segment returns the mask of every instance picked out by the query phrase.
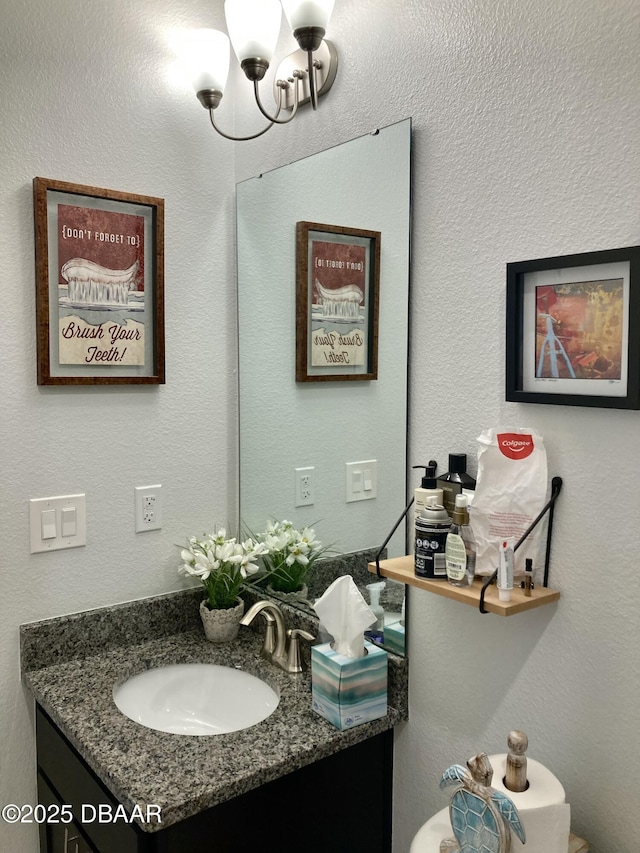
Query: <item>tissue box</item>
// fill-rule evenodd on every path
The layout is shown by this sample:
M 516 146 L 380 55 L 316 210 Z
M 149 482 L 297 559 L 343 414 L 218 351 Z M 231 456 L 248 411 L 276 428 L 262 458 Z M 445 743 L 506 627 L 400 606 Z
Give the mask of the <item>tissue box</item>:
M 340 730 L 348 729 L 366 722 L 385 716 L 387 712 L 387 652 L 377 646 L 364 642 L 366 653 L 362 658 L 351 658 L 336 653 L 329 643 L 313 646 L 311 650 L 312 692 L 312 708 Z
M 386 624 L 384 630 L 384 643 L 390 651 L 403 655 L 405 654 L 405 626 L 398 621 L 397 622 Z

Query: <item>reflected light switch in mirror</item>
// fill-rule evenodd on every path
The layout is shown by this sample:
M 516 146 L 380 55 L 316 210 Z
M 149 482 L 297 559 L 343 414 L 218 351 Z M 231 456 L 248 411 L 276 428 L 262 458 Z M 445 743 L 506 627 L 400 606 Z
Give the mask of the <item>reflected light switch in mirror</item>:
M 61 533 L 62 537 L 66 537 L 75 536 L 77 532 L 77 513 L 75 507 L 66 507 L 61 510 Z
M 346 463 L 346 503 L 372 499 L 377 496 L 377 460 L 367 460 L 359 462 Z

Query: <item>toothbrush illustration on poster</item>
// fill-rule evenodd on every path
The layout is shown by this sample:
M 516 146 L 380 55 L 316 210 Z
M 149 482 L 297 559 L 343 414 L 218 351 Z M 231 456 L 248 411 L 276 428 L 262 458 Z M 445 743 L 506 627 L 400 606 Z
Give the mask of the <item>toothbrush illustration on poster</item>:
M 367 347 L 366 318 L 367 314 L 366 293 L 366 246 L 313 240 L 311 256 L 312 269 L 311 278 L 311 365 L 315 367 L 356 366 L 364 366 Z
M 145 365 L 144 216 L 58 203 L 57 247 L 58 251 L 58 335 L 59 364 L 108 365 Z

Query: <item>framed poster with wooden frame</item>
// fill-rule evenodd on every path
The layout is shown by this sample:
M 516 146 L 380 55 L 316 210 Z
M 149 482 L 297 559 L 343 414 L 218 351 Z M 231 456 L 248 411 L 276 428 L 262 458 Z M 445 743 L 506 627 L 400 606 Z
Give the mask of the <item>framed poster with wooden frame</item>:
M 301 221 L 297 223 L 296 244 L 296 382 L 377 380 L 380 247 L 381 232 Z
M 37 377 L 38 385 L 73 385 L 162 384 L 165 380 L 164 353 L 164 199 L 145 196 L 36 177 L 33 182 L 34 199 L 36 275 Z
M 541 259 L 507 264 L 506 399 L 510 401 L 608 408 L 640 409 L 640 246 Z

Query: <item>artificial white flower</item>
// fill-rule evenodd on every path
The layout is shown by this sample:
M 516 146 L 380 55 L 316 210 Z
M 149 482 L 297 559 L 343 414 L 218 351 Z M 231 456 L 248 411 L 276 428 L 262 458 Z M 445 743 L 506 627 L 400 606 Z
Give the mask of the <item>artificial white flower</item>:
M 260 567 L 255 563 L 259 556 L 268 550 L 264 544 L 251 539 L 238 543 L 235 537 L 227 538 L 225 528 L 220 528 L 214 534 L 205 535 L 201 540 L 194 536 L 189 539 L 189 547 L 181 550 L 182 565 L 178 569 L 180 574 L 198 578 L 206 588 L 209 609 L 226 609 L 235 605 L 242 585 L 247 576 L 258 571 Z
M 268 550 L 263 559 L 271 587 L 277 591 L 294 591 L 300 589 L 308 572 L 315 561 L 325 550 L 317 539 L 313 529 L 307 527 L 300 531 L 294 528 L 292 523 L 286 520 L 280 521 L 268 522 L 266 529 L 260 539 Z

